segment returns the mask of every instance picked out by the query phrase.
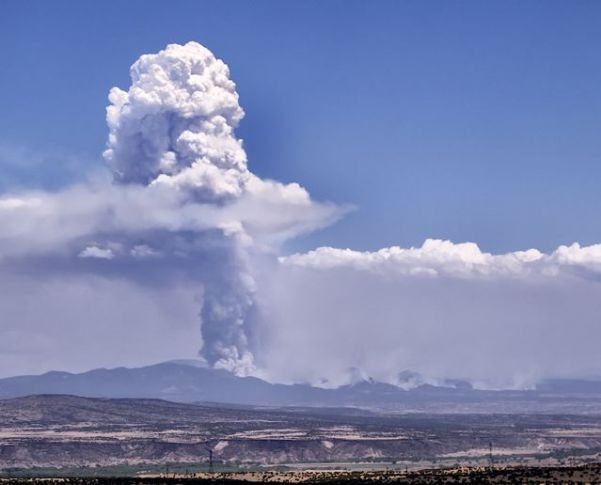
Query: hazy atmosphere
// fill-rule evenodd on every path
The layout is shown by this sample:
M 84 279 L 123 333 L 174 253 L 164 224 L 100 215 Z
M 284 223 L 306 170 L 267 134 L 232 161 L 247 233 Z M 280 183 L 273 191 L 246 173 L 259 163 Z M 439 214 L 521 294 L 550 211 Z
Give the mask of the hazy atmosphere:
M 375 9 L 366 2 L 282 2 L 267 10 L 263 2 L 181 2 L 168 16 L 165 3 L 87 4 L 8 1 L 0 5 L 0 50 L 4 65 L 0 93 L 4 115 L 0 120 L 0 376 L 149 364 L 174 359 L 199 359 L 202 365 L 275 382 L 335 387 L 369 378 L 407 388 L 462 379 L 481 389 L 525 389 L 548 377 L 601 378 L 601 320 L 600 124 L 601 120 L 601 4 L 580 1 L 569 11 L 566 2 L 497 2 L 484 9 L 479 2 L 441 2 L 429 11 L 419 2 L 379 2 Z M 149 4 L 149 14 L 141 20 L 136 13 Z

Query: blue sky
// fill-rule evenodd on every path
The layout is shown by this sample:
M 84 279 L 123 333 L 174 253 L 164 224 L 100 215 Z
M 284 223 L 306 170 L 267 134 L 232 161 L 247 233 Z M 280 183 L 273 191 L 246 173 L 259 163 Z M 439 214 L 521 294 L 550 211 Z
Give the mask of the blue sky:
M 545 377 L 601 376 L 598 356 L 601 266 L 601 164 L 601 3 L 581 1 L 230 1 L 24 2 L 0 1 L 0 279 L 0 375 L 142 364 L 201 355 L 212 366 L 276 381 L 348 383 L 357 370 L 383 382 L 398 383 L 399 372 L 415 370 L 432 384 L 443 378 L 465 378 L 482 387 L 527 387 Z M 95 177 L 106 163 L 122 176 L 117 183 Z M 231 132 L 241 116 L 238 100 L 247 113 L 238 130 L 247 154 Z M 342 204 L 352 204 L 356 209 L 334 225 Z M 111 87 L 124 88 L 112 94 L 109 124 L 104 118 Z M 139 76 L 130 81 L 129 67 L 135 62 Z M 229 64 L 230 74 L 212 55 Z
M 590 1 L 476 1 L 438 2 L 434 1 L 176 2 L 25 2 L 4 0 L 0 5 L 0 56 L 2 60 L 0 136 L 0 188 L 6 193 L 25 186 L 57 187 L 72 182 L 100 162 L 107 134 L 104 112 L 110 86 L 128 87 L 128 67 L 144 52 L 155 52 L 172 42 L 200 41 L 229 65 L 247 115 L 238 132 L 245 141 L 251 169 L 260 176 L 304 184 L 316 199 L 354 204 L 358 209 L 338 224 L 290 243 L 289 250 L 304 250 L 323 245 L 371 250 L 390 245 L 419 245 L 427 237 L 477 242 L 484 250 L 499 252 L 536 247 L 544 251 L 575 240 L 587 245 L 601 240 L 601 193 L 599 189 L 601 146 L 601 3 Z

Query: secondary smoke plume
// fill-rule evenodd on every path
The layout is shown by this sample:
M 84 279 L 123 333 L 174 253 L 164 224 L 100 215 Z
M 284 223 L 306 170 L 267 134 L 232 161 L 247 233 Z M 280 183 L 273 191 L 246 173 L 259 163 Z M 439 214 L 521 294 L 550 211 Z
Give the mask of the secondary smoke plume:
M 455 244 L 449 241 L 427 240 L 420 248 L 391 247 L 372 252 L 326 248 L 282 258 L 275 285 L 268 290 L 271 314 L 278 322 L 263 359 L 272 379 L 307 379 L 314 382 L 325 379 L 328 385 L 344 384 L 355 379 L 358 374 L 405 387 L 425 383 L 441 384 L 447 379 L 465 379 L 479 387 L 494 388 L 520 388 L 533 386 L 544 377 L 598 377 L 601 373 L 601 366 L 595 347 L 601 332 L 599 317 L 601 313 L 601 245 L 582 247 L 577 244 L 560 247 L 549 255 L 533 249 L 497 255 L 484 252 L 474 243 Z M 294 295 L 303 290 L 302 302 Z M 281 351 L 294 347 L 295 353 Z

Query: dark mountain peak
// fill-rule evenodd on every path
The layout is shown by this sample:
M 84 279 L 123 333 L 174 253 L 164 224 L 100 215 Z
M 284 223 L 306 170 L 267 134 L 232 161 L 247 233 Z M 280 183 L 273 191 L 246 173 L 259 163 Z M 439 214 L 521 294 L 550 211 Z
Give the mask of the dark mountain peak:
M 416 410 L 436 404 L 444 411 L 468 403 L 482 403 L 502 399 L 519 400 L 530 400 L 545 396 L 550 393 L 601 394 L 601 381 L 555 380 L 545 381 L 534 391 L 486 391 L 476 390 L 463 381 L 447 381 L 443 387 L 422 382 L 406 389 L 387 383 L 378 382 L 367 377 L 357 380 L 351 384 L 332 389 L 314 387 L 307 384 L 273 384 L 256 377 L 240 377 L 224 370 L 214 369 L 188 362 L 171 361 L 138 368 L 95 369 L 83 373 L 51 372 L 36 376 L 25 376 L 0 379 L 0 398 L 38 395 L 30 397 L 32 406 L 38 403 L 38 408 L 44 408 L 40 403 L 57 395 L 70 395 L 100 398 L 116 398 L 159 399 L 168 401 L 216 403 L 268 406 L 342 406 Z M 403 376 L 417 382 L 416 374 L 404 372 Z

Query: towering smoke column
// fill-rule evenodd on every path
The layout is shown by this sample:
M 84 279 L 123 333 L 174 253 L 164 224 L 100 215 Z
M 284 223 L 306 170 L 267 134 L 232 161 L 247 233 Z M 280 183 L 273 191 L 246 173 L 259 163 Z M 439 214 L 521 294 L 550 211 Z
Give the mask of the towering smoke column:
M 93 179 L 52 192 L 32 191 L 0 196 L 0 343 L 0 365 L 7 369 L 13 354 L 44 366 L 63 358 L 84 367 L 139 363 L 165 355 L 163 338 L 182 322 L 186 329 L 199 308 L 203 342 L 202 355 L 208 364 L 242 374 L 258 373 L 273 381 L 322 383 L 333 387 L 365 376 L 406 387 L 422 382 L 439 383 L 447 378 L 464 379 L 483 387 L 526 387 L 545 377 L 599 377 L 601 370 L 597 347 L 601 334 L 601 244 L 562 246 L 547 255 L 534 249 L 497 255 L 484 252 L 475 244 L 428 239 L 420 248 L 389 247 L 369 253 L 328 247 L 277 259 L 279 242 L 334 222 L 345 210 L 330 204 L 315 203 L 303 187 L 258 178 L 248 170 L 246 155 L 234 131 L 244 114 L 226 65 L 197 43 L 172 45 L 157 54 L 142 56 L 131 68 L 132 84 L 127 91 L 111 89 L 107 118 L 110 131 L 105 158 L 115 181 Z M 143 333 L 136 358 L 127 362 L 111 346 L 124 335 L 133 336 Z M 88 318 L 89 304 L 98 308 L 123 306 L 130 309 Z M 81 358 L 70 357 L 75 346 L 85 349 Z M 156 299 L 170 305 L 156 313 Z M 121 354 L 132 353 L 127 341 Z M 123 305 L 111 305 L 119 297 Z
M 333 222 L 343 213 L 334 205 L 315 203 L 302 186 L 261 179 L 248 171 L 246 153 L 233 132 L 244 115 L 226 65 L 200 44 L 192 42 L 185 45 L 171 45 L 157 54 L 144 55 L 131 66 L 131 84 L 127 91 L 115 88 L 110 91 L 107 113 L 109 136 L 104 158 L 113 175 L 113 180 L 94 179 L 53 192 L 31 191 L 0 198 L 0 276 L 9 265 L 18 274 L 29 274 L 33 267 L 42 278 L 68 274 L 81 279 L 98 277 L 126 281 L 142 292 L 169 292 L 178 287 L 202 297 L 201 317 L 202 355 L 208 364 L 245 375 L 256 371 L 253 340 L 258 334 L 257 304 L 259 300 L 255 269 L 259 260 L 263 269 L 277 265 L 276 248 L 285 239 Z
M 185 45 L 171 45 L 157 54 L 142 55 L 130 68 L 132 83 L 127 92 L 117 88 L 112 89 L 109 96 L 111 104 L 107 109 L 107 122 L 110 130 L 107 149 L 104 153 L 105 160 L 113 170 L 115 182 L 119 184 L 134 184 L 176 191 L 192 202 L 222 206 L 231 203 L 245 194 L 251 181 L 259 182 L 247 169 L 247 159 L 240 140 L 235 137 L 234 130 L 245 114 L 239 105 L 234 82 L 230 80 L 228 67 L 200 44 L 191 42 Z M 254 282 L 247 268 L 247 250 L 241 242 L 244 230 L 239 227 L 234 232 L 229 229 L 208 231 L 194 235 L 196 246 L 214 248 L 208 258 L 214 261 L 210 275 L 202 279 L 204 286 L 201 330 L 204 342 L 202 354 L 209 364 L 243 374 L 252 372 L 253 360 L 249 346 L 246 328 L 248 315 L 253 305 Z

